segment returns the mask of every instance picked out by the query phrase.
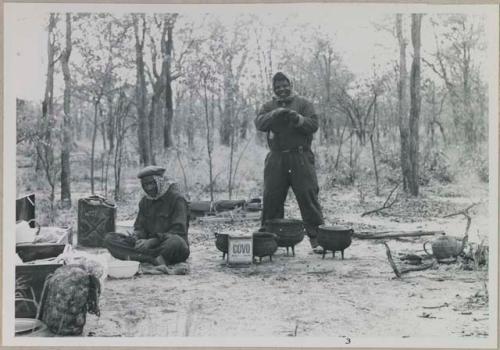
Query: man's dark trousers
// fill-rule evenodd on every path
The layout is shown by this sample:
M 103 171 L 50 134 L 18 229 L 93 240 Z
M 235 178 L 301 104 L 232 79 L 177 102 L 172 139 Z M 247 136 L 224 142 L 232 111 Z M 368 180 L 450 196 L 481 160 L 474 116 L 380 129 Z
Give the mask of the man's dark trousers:
M 297 149 L 278 151 L 271 151 L 267 156 L 265 161 L 264 176 L 264 190 L 262 222 L 264 224 L 266 220 L 284 217 L 284 203 L 286 199 L 288 191 L 291 186 L 297 200 L 303 221 L 309 236 L 314 238 L 316 235 L 314 228 L 323 223 L 321 208 L 318 199 L 319 188 L 314 165 L 314 154 L 308 149 L 299 148 Z

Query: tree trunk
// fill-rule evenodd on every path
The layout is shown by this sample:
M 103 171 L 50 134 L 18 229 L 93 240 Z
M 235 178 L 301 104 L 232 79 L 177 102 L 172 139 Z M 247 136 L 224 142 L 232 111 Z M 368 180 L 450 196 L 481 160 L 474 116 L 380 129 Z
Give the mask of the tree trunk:
M 206 76 L 203 83 L 204 85 L 204 105 L 205 111 L 206 133 L 207 150 L 209 161 L 209 177 L 210 199 L 212 203 L 214 201 L 213 188 L 213 175 L 212 152 L 212 148 L 213 144 L 212 140 L 210 123 L 209 118 L 208 102 L 207 87 L 208 82 Z
M 55 184 L 54 173 L 55 173 L 54 154 L 52 142 L 53 112 L 53 100 L 54 78 L 54 68 L 55 44 L 54 31 L 57 20 L 57 16 L 51 12 L 49 19 L 48 31 L 47 50 L 48 63 L 47 64 L 47 73 L 44 99 L 42 103 L 42 112 L 39 130 L 41 130 L 40 137 L 36 144 L 37 150 L 37 165 L 36 169 L 39 170 L 46 166 L 48 167 L 49 172 L 46 172 L 47 179 L 52 188 Z M 53 195 L 51 205 L 53 204 Z
M 72 31 L 71 26 L 71 14 L 67 13 L 66 16 L 66 46 L 61 58 L 64 81 L 64 103 L 63 107 L 64 111 L 63 124 L 63 136 L 61 154 L 61 200 L 63 207 L 71 207 L 71 193 L 70 180 L 71 176 L 70 165 L 70 154 L 72 138 L 71 135 L 71 84 L 71 77 L 69 67 L 69 60 L 72 48 L 72 42 L 71 35 Z
M 230 146 L 231 138 L 231 131 L 233 127 L 233 116 L 234 98 L 233 94 L 232 81 L 231 77 L 229 73 L 230 67 L 230 63 L 227 64 L 226 72 L 224 78 L 224 106 L 220 128 L 220 143 L 226 146 Z
M 233 175 L 233 161 L 234 157 L 235 141 L 235 130 L 231 130 L 230 145 L 230 154 L 229 167 L 228 190 L 229 200 L 233 199 L 232 198 L 233 182 L 234 182 Z
M 377 166 L 376 157 L 376 153 L 373 138 L 374 134 L 372 133 L 370 136 L 370 141 L 372 157 L 374 168 L 375 181 L 376 181 L 375 193 L 378 197 L 380 195 L 379 186 L 379 179 Z
M 398 101 L 399 126 L 400 136 L 400 159 L 403 181 L 403 187 L 406 192 L 408 189 L 411 167 L 409 160 L 409 136 L 408 113 L 408 103 L 407 80 L 406 57 L 406 41 L 403 35 L 402 14 L 396 14 L 396 29 L 400 52 L 399 67 Z
M 247 132 L 249 124 L 248 115 L 245 113 L 243 113 L 242 116 L 242 120 L 240 124 L 240 138 L 241 140 L 245 140 L 247 137 Z
M 463 100 L 465 121 L 464 125 L 465 139 L 467 143 L 467 147 L 470 154 L 475 154 L 477 147 L 477 124 L 474 111 L 472 104 L 471 67 L 471 50 L 469 44 L 463 43 L 462 46 L 463 68 L 462 67 L 463 75 Z
M 91 195 L 95 194 L 95 175 L 94 177 L 95 169 L 95 146 L 97 137 L 98 121 L 98 117 L 99 101 L 97 98 L 94 102 L 94 110 L 93 131 L 92 135 L 91 152 L 90 177 L 91 189 Z
M 114 197 L 116 201 L 120 198 L 121 186 L 121 173 L 122 165 L 123 147 L 124 149 L 123 141 L 125 136 L 126 130 L 125 124 L 126 118 L 129 112 L 130 102 L 127 102 L 127 97 L 124 92 L 120 92 L 118 99 L 118 103 L 116 111 L 116 121 L 115 126 L 116 144 L 114 156 L 114 176 L 115 182 Z
M 135 39 L 136 63 L 136 103 L 138 123 L 138 139 L 140 163 L 142 165 L 148 165 L 152 164 L 151 150 L 150 145 L 150 134 L 149 129 L 148 116 L 146 113 L 146 94 L 147 94 L 145 77 L 144 66 L 143 50 L 146 27 L 146 23 L 144 15 L 133 14 L 133 19 Z M 141 27 L 139 23 L 140 19 L 142 23 Z
M 329 143 L 330 138 L 332 131 L 332 116 L 330 115 L 331 109 L 331 72 L 332 68 L 333 52 L 330 46 L 327 49 L 327 55 L 322 57 L 325 65 L 325 93 L 326 94 L 323 118 L 323 128 L 324 142 Z
M 429 149 L 431 153 L 434 150 L 435 144 L 435 125 L 437 121 L 436 100 L 436 95 L 435 86 L 433 82 L 431 88 L 432 89 L 431 104 L 431 119 L 429 127 L 430 135 L 430 142 Z
M 377 102 L 376 98 L 374 102 L 373 117 L 373 125 L 372 130 L 370 134 L 370 143 L 371 147 L 372 157 L 374 168 L 375 181 L 376 181 L 375 193 L 378 197 L 380 195 L 379 184 L 379 178 L 376 157 L 377 159 L 376 152 L 375 144 L 374 140 L 374 136 L 376 136 L 377 124 L 378 126 L 377 120 L 378 122 L 377 113 Z
M 114 113 L 115 113 L 113 106 L 113 97 L 114 96 L 110 95 L 107 98 L 108 106 L 108 110 L 107 131 L 107 135 L 109 146 L 109 152 L 110 154 L 114 152 L 115 142 L 115 129 L 116 117 Z
M 154 90 L 151 99 L 151 104 L 150 111 L 148 115 L 148 119 L 149 137 L 148 141 L 151 157 L 151 164 L 156 164 L 155 159 L 154 144 L 156 125 L 155 121 L 155 117 L 157 113 L 158 107 L 158 102 L 160 95 Z
M 165 54 L 164 60 L 166 65 L 166 69 L 165 76 L 166 74 L 165 91 L 165 111 L 164 138 L 164 149 L 167 149 L 173 145 L 172 136 L 172 126 L 174 114 L 173 108 L 172 85 L 171 63 L 173 42 L 173 25 L 169 25 L 167 28 L 167 40 L 165 44 Z
M 194 137 L 195 129 L 194 131 L 195 126 L 194 117 L 194 110 L 193 105 L 195 100 L 193 97 L 193 92 L 191 91 L 190 90 L 189 97 L 188 112 L 185 129 L 188 142 L 188 148 L 193 150 L 194 146 Z
M 410 134 L 409 141 L 409 158 L 411 169 L 408 183 L 410 192 L 414 196 L 418 196 L 419 188 L 419 125 L 421 98 L 420 58 L 421 40 L 421 26 L 422 14 L 412 14 L 412 23 L 411 25 L 412 41 L 414 52 L 411 70 L 410 91 L 411 100 L 410 111 L 409 130 Z

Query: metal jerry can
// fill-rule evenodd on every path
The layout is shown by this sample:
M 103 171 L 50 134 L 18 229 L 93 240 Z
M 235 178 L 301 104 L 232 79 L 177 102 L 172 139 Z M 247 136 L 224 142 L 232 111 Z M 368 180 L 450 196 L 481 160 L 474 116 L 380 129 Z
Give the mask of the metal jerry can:
M 113 203 L 100 196 L 93 195 L 86 198 L 79 199 L 78 204 L 78 245 L 93 247 L 102 247 L 104 236 L 110 232 L 115 232 L 116 210 L 116 205 Z

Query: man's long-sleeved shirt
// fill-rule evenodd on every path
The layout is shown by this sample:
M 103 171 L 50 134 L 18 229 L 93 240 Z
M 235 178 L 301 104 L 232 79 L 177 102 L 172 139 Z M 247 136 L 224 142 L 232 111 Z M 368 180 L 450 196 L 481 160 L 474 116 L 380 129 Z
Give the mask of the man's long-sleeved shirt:
M 271 150 L 280 150 L 293 149 L 300 146 L 310 148 L 312 140 L 312 134 L 316 132 L 318 128 L 318 119 L 312 104 L 304 98 L 296 95 L 283 100 L 274 98 L 263 105 L 260 110 L 255 120 L 256 128 L 260 131 L 268 132 L 268 142 Z M 277 115 L 272 111 L 281 107 L 293 110 L 300 114 L 299 121 L 295 124 L 289 122 L 287 117 L 282 115 Z
M 144 196 L 139 203 L 139 211 L 134 226 L 134 232 L 138 239 L 157 238 L 161 241 L 167 239 L 170 234 L 175 234 L 180 236 L 188 243 L 189 210 L 187 202 L 178 189 L 177 184 L 172 184 L 164 195 L 156 200 L 151 200 Z

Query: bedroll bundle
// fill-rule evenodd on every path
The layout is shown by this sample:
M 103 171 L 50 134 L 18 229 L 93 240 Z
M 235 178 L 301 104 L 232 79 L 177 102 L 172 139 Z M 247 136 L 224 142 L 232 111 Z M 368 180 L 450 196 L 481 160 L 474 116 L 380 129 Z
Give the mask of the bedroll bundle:
M 58 335 L 81 335 L 86 321 L 86 316 L 87 312 L 99 315 L 98 299 L 100 292 L 100 284 L 98 279 L 84 270 L 78 265 L 68 265 L 59 267 L 49 279 L 47 285 L 47 296 L 43 311 L 43 320 L 51 331 Z

